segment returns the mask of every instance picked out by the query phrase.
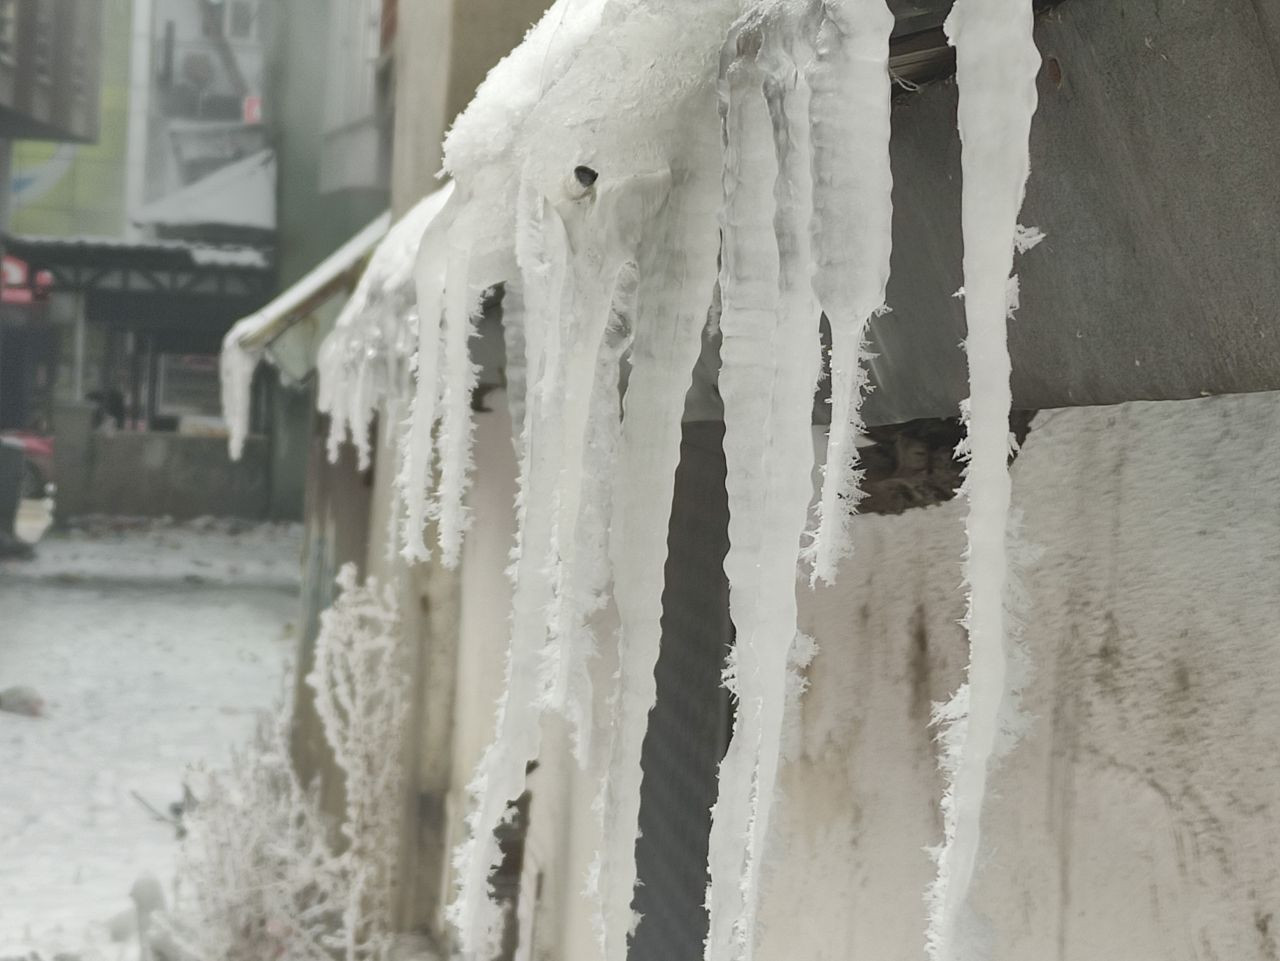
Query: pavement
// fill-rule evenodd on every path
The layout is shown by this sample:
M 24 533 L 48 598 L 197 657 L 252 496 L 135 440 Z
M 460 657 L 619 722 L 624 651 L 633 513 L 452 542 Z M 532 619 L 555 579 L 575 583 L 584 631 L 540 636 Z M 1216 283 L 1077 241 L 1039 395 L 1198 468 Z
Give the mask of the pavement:
M 299 528 L 295 525 L 259 525 L 210 520 L 181 524 L 99 517 L 42 539 L 32 560 L 0 560 L 0 689 L 27 687 L 44 702 L 38 717 L 0 711 L 0 958 L 67 955 L 117 961 L 126 946 L 118 941 L 133 882 L 147 872 L 171 886 L 178 847 L 175 828 L 162 817 L 181 798 L 190 765 L 203 762 L 219 766 L 250 734 L 258 715 L 282 698 L 286 663 L 293 652 L 298 605 Z

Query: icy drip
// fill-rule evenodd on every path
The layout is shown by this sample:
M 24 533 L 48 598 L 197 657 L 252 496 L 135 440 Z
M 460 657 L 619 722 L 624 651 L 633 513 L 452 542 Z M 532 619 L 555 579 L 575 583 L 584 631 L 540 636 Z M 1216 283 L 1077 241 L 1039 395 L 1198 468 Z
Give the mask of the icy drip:
M 505 355 L 505 386 L 507 403 L 514 434 L 513 441 L 518 443 L 524 421 L 528 379 L 528 365 L 526 349 L 525 313 L 523 284 L 518 276 L 513 276 L 504 282 L 502 301 L 502 327 Z
M 883 307 L 890 266 L 892 210 L 890 156 L 890 81 L 888 71 L 888 41 L 896 19 L 882 0 L 830 0 L 822 5 L 815 37 L 814 56 L 805 73 L 811 91 L 810 116 L 813 159 L 813 217 L 814 288 L 831 327 L 831 422 L 816 533 L 810 549 L 813 581 L 833 582 L 839 562 L 851 552 L 849 524 L 860 495 L 855 443 L 862 426 L 859 411 L 866 382 L 864 341 L 868 320 Z
M 681 420 L 716 275 L 718 191 L 711 166 L 678 174 L 667 206 L 643 245 L 621 448 L 617 464 L 609 551 L 614 573 L 614 599 L 619 618 L 619 674 L 607 768 L 599 800 L 604 847 L 599 856 L 595 890 L 598 901 L 597 931 L 605 961 L 626 961 L 628 939 L 637 919 L 632 908 L 636 877 L 635 844 L 638 836 L 642 746 L 656 692 L 654 672 L 659 653 L 668 528 L 681 440 Z M 714 130 L 690 134 L 709 139 L 698 149 L 715 156 Z
M 730 549 L 724 565 L 730 583 L 730 610 L 737 634 L 730 679 L 738 699 L 734 733 L 721 770 L 719 796 L 713 812 L 708 903 L 711 924 L 706 953 L 708 961 L 729 961 L 753 956 L 760 881 L 773 806 L 789 674 L 788 657 L 796 637 L 796 570 L 810 493 L 812 399 L 818 371 L 818 310 L 810 281 L 811 163 L 808 139 L 809 92 L 787 45 L 792 39 L 774 23 L 749 23 L 731 35 L 720 83 L 724 138 L 724 184 L 720 390 L 724 399 Z
M 449 233 L 458 212 L 466 202 L 465 192 L 456 189 L 449 201 L 421 238 L 414 268 L 414 280 L 418 303 L 418 344 L 414 362 L 415 389 L 410 410 L 410 425 L 397 478 L 400 499 L 405 507 L 402 556 L 411 561 L 427 559 L 430 555 L 424 540 L 435 448 L 433 433 L 436 421 L 440 387 L 439 381 L 441 325 L 450 246 Z
M 469 819 L 469 839 L 459 851 L 460 890 L 451 911 L 464 953 L 485 956 L 499 935 L 501 916 L 488 894 L 488 877 L 501 859 L 494 832 L 523 788 L 526 768 L 538 751 L 541 706 L 547 701 L 544 664 L 571 664 L 573 635 L 566 627 L 586 620 L 565 588 L 579 582 L 579 538 L 594 542 L 604 534 L 581 526 L 586 449 L 598 359 L 622 265 L 633 259 L 641 228 L 663 198 L 653 183 L 619 183 L 556 205 L 534 199 L 528 204 L 536 222 L 519 228 L 527 306 L 526 329 L 531 371 L 537 371 L 527 403 L 521 485 L 520 551 L 515 567 L 512 631 L 504 697 L 500 705 L 497 737 L 483 758 L 473 786 L 478 805 Z
M 541 197 L 531 196 L 522 187 L 517 246 L 525 293 L 528 372 L 530 379 L 522 436 L 518 502 L 518 533 L 511 574 L 514 583 L 510 640 L 503 695 L 499 703 L 495 738 L 483 756 L 469 788 L 476 805 L 467 818 L 468 837 L 454 855 L 459 894 L 448 910 L 465 957 L 491 957 L 501 932 L 502 914 L 489 895 L 488 878 L 501 856 L 494 830 L 523 789 L 528 762 L 536 756 L 540 745 L 539 702 L 541 648 L 546 635 L 545 614 L 553 597 L 547 562 L 554 515 L 537 498 L 554 486 L 555 466 L 553 445 L 547 432 L 546 409 L 551 398 L 542 385 L 553 360 L 556 339 L 542 334 L 554 332 L 562 300 L 568 256 L 563 226 Z
M 630 344 L 629 320 L 634 297 L 636 276 L 633 266 L 621 271 L 594 364 L 582 455 L 581 504 L 574 527 L 565 533 L 574 540 L 571 552 L 554 549 L 555 601 L 549 616 L 550 639 L 543 665 L 543 706 L 562 715 L 572 727 L 576 760 L 585 767 L 591 754 L 592 714 L 592 688 L 588 666 L 597 649 L 592 619 L 605 605 L 610 579 L 608 537 L 613 491 L 613 473 L 621 432 L 620 393 L 621 359 Z
M 549 615 L 549 634 L 545 662 L 544 705 L 568 717 L 574 725 L 578 757 L 584 764 L 591 725 L 588 663 L 596 648 L 589 620 L 603 605 L 603 594 L 609 582 L 607 552 L 613 465 L 619 430 L 619 363 L 627 334 L 605 337 L 607 328 L 629 310 L 637 279 L 632 265 L 644 226 L 665 199 L 669 183 L 663 175 L 617 179 L 597 189 L 572 182 L 570 196 L 581 195 L 558 206 L 572 254 L 565 307 L 556 331 L 559 362 L 547 369 L 545 388 L 557 414 L 559 471 L 554 491 L 542 492 L 539 503 L 554 505 L 555 517 L 550 555 L 555 599 Z
M 407 388 L 405 393 L 390 396 L 386 399 L 383 410 L 383 443 L 394 459 L 406 444 L 410 426 L 404 412 L 408 397 Z M 401 530 L 401 512 L 403 508 L 400 485 L 391 483 L 389 495 L 390 499 L 386 520 L 384 561 L 389 565 L 393 563 L 397 555 Z
M 243 445 L 249 433 L 253 376 L 263 352 L 247 350 L 240 345 L 239 338 L 250 329 L 257 320 L 256 314 L 232 327 L 224 339 L 219 361 L 222 412 L 228 426 L 230 458 L 239 461 L 243 451 Z
M 321 346 L 317 358 L 318 387 L 317 409 L 331 418 L 326 447 L 330 461 L 336 461 L 342 444 L 349 439 L 355 448 L 361 470 L 369 467 L 372 451 L 372 423 L 379 410 L 409 395 L 413 384 L 408 365 L 417 343 L 417 313 L 414 303 L 412 268 L 422 235 L 454 191 L 451 182 L 415 205 L 394 225 L 374 251 L 353 292 Z
M 466 224 L 460 221 L 450 233 L 450 248 L 445 291 L 441 410 L 439 437 L 440 475 L 436 508 L 441 561 L 447 567 L 455 567 L 460 557 L 462 538 L 467 522 L 465 499 L 472 463 L 473 422 L 471 404 L 479 369 L 470 357 L 470 341 L 475 332 L 474 318 L 480 293 L 472 284 L 469 272 L 471 259 L 465 238 Z
M 1009 744 L 1007 721 L 1009 637 L 1006 616 L 1009 568 L 1006 551 L 1010 498 L 1008 417 L 1011 401 L 1006 319 L 1018 215 L 1029 170 L 1028 135 L 1036 104 L 1035 77 L 1040 60 L 1032 38 L 1032 8 L 1025 0 L 959 0 L 945 26 L 956 51 L 959 94 L 958 124 L 962 141 L 964 268 L 970 396 L 966 410 L 968 465 L 965 488 L 970 505 L 967 523 L 968 549 L 965 569 L 969 590 L 970 661 L 966 683 L 940 713 L 946 722 L 944 767 L 950 779 L 943 803 L 945 840 L 937 856 L 939 874 L 930 895 L 929 956 L 936 961 L 971 961 L 989 956 L 968 900 L 980 849 L 980 827 L 990 765 Z

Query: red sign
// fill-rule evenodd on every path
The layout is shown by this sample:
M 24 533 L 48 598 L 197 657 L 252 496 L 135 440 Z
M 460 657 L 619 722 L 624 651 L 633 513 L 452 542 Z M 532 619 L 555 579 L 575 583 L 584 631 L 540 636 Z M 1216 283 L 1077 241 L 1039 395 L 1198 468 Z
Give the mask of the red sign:
M 32 303 L 33 293 L 28 286 L 29 268 L 27 263 L 16 257 L 5 255 L 0 262 L 0 301 L 5 303 L 22 304 Z
M 39 297 L 43 297 L 52 285 L 52 275 L 47 271 L 41 271 L 36 274 L 35 283 L 31 283 L 29 264 L 19 258 L 5 254 L 0 261 L 0 302 L 12 304 L 30 304 Z
M 250 125 L 257 125 L 262 123 L 262 98 L 257 95 L 250 95 L 243 98 L 242 107 L 242 119 L 245 124 Z

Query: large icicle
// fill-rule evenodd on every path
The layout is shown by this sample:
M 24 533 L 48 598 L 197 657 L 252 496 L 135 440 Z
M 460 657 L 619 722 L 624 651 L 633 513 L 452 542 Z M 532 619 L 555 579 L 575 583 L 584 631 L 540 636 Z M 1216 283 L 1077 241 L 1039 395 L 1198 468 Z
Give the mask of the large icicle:
M 520 555 L 517 564 L 507 688 L 500 708 L 498 736 L 483 759 L 474 784 L 478 804 L 469 821 L 471 837 L 459 852 L 460 892 L 452 911 L 464 952 L 484 956 L 497 936 L 500 917 L 488 894 L 488 878 L 500 859 L 494 832 L 523 788 L 526 766 L 536 756 L 539 742 L 540 682 L 546 675 L 539 662 L 565 663 L 570 655 L 556 649 L 574 641 L 567 627 L 586 618 L 582 611 L 564 611 L 574 598 L 555 596 L 555 586 L 575 583 L 587 436 L 598 357 L 622 267 L 633 258 L 641 229 L 665 196 L 665 179 L 612 183 L 599 190 L 580 190 L 555 205 L 547 200 L 538 205 L 544 230 L 542 247 L 551 250 L 552 267 L 536 262 L 525 276 L 526 297 L 530 298 L 528 324 L 546 330 L 532 342 L 541 353 L 535 390 L 531 392 L 525 441 Z M 546 282 L 549 278 L 563 278 L 556 286 Z M 543 650 L 550 629 L 550 650 Z
M 510 642 L 503 695 L 499 703 L 495 739 L 483 756 L 469 789 L 477 804 L 467 818 L 468 837 L 454 855 L 459 894 L 448 910 L 465 958 L 491 958 L 501 929 L 502 914 L 490 896 L 488 878 L 501 855 L 494 829 L 506 815 L 509 804 L 523 792 L 527 763 L 537 756 L 540 744 L 539 689 L 541 648 L 546 635 L 545 614 L 553 598 L 547 555 L 552 536 L 553 511 L 537 500 L 554 485 L 555 465 L 553 446 L 544 429 L 546 397 L 542 384 L 554 345 L 532 331 L 554 331 L 562 298 L 568 252 L 561 221 L 539 196 L 521 204 L 522 215 L 527 205 L 535 208 L 521 227 L 522 272 L 524 280 L 530 385 L 521 448 L 518 541 L 515 563 Z
M 863 348 L 867 322 L 883 306 L 890 265 L 892 213 L 890 155 L 890 84 L 887 49 L 896 18 L 882 0 L 824 0 L 817 28 L 814 57 L 805 74 L 811 90 L 810 114 L 813 155 L 813 220 L 814 288 L 831 327 L 831 420 L 816 534 L 810 549 L 813 581 L 833 582 L 839 561 L 850 553 L 849 522 L 860 497 L 855 441 L 862 427 L 859 412 L 865 380 Z
M 592 618 L 606 606 L 611 576 L 608 551 L 608 539 L 613 496 L 613 474 L 621 432 L 620 388 L 622 356 L 630 347 L 636 279 L 634 265 L 628 265 L 620 273 L 609 318 L 597 352 L 582 458 L 583 480 L 578 521 L 573 530 L 574 545 L 572 553 L 557 551 L 555 602 L 549 615 L 550 639 L 544 664 L 543 706 L 568 719 L 573 731 L 575 756 L 585 769 L 592 753 L 593 699 L 589 665 L 598 648 Z
M 410 411 L 410 426 L 398 476 L 399 496 L 405 510 L 402 553 L 407 560 L 421 560 L 431 556 L 424 541 L 435 448 L 433 435 L 440 392 L 439 376 L 441 327 L 450 249 L 449 232 L 467 198 L 464 191 L 456 189 L 444 207 L 426 230 L 420 242 L 414 268 L 414 279 L 418 305 L 418 347 L 414 364 L 415 388 Z
M 467 283 L 472 293 L 510 278 L 517 197 L 522 162 L 519 153 L 528 117 L 550 85 L 554 85 L 581 53 L 597 25 L 605 0 L 557 0 L 514 50 L 489 73 L 472 103 L 453 125 L 445 140 L 445 167 L 457 184 L 453 197 L 424 236 L 414 273 L 419 300 L 419 338 L 415 364 L 416 384 L 410 415 L 411 423 L 397 476 L 398 496 L 404 507 L 402 554 L 410 561 L 429 557 L 423 529 L 433 510 L 445 512 L 443 534 L 466 525 L 461 502 L 469 460 L 469 431 L 453 431 L 445 447 L 449 456 L 452 489 L 435 492 L 436 426 L 440 418 L 442 313 L 445 308 L 445 279 L 449 258 L 449 226 L 465 207 L 468 227 L 453 242 L 470 250 Z M 470 372 L 454 366 L 454 373 L 470 377 Z M 461 364 L 464 358 L 449 356 L 444 360 Z
M 1029 0 L 958 0 L 945 26 L 956 51 L 959 94 L 958 123 L 962 142 L 964 269 L 970 396 L 967 409 L 969 463 L 965 485 L 969 503 L 966 577 L 969 587 L 970 660 L 967 681 L 940 715 L 948 725 L 943 738 L 949 784 L 943 803 L 945 840 L 937 854 L 938 875 L 932 890 L 928 950 L 933 961 L 979 961 L 991 955 L 968 899 L 981 849 L 981 819 L 991 764 L 1010 741 L 1007 728 L 1009 633 L 1006 621 L 1009 569 L 1006 553 L 1011 487 L 1007 464 L 1009 454 L 1010 364 L 1007 342 L 1008 293 L 1019 213 L 1029 169 L 1028 136 L 1037 101 L 1035 81 L 1040 59 L 1032 37 L 1033 13 Z
M 792 50 L 792 22 L 786 12 L 747 19 L 730 37 L 720 84 L 724 132 L 724 187 L 720 388 L 725 404 L 725 449 L 730 516 L 729 553 L 725 561 L 736 640 L 733 665 L 738 704 L 733 737 L 722 766 L 711 837 L 710 931 L 706 954 L 709 961 L 731 961 L 753 957 L 760 878 L 769 835 L 789 675 L 788 658 L 796 637 L 796 573 L 810 493 L 812 399 L 819 366 L 818 308 L 810 282 L 811 161 L 808 140 L 809 92 Z
M 636 919 L 632 907 L 636 875 L 635 852 L 640 804 L 641 754 L 650 711 L 656 698 L 655 667 L 659 652 L 668 526 L 681 441 L 681 416 L 697 358 L 716 275 L 718 194 L 712 165 L 717 149 L 714 126 L 691 129 L 687 146 L 697 163 L 676 172 L 668 205 L 643 247 L 630 373 L 626 394 L 622 444 L 617 466 L 609 547 L 614 573 L 614 598 L 619 618 L 619 682 L 608 765 L 600 796 L 603 844 L 595 890 L 599 901 L 597 928 L 605 961 L 624 961 Z M 709 95 L 703 111 L 710 120 L 713 108 Z
M 628 178 L 586 188 L 574 182 L 582 196 L 560 206 L 572 255 L 565 310 L 558 323 L 559 364 L 549 368 L 543 388 L 549 394 L 560 425 L 558 457 L 559 470 L 554 491 L 541 492 L 553 503 L 556 517 L 550 559 L 554 572 L 555 600 L 550 613 L 545 698 L 548 706 L 567 714 L 571 700 L 587 703 L 571 695 L 571 677 L 585 677 L 586 662 L 594 647 L 585 631 L 590 617 L 599 607 L 600 574 L 589 569 L 600 561 L 607 538 L 608 517 L 584 499 L 584 493 L 603 494 L 613 462 L 591 446 L 600 418 L 617 416 L 617 358 L 603 342 L 617 296 L 627 299 L 632 278 L 623 266 L 634 261 L 642 228 L 665 201 L 670 181 L 664 174 Z M 609 385 L 601 381 L 614 376 L 613 397 L 606 396 Z M 589 725 L 578 723 L 577 736 L 581 739 Z M 598 369 L 603 352 L 606 369 Z M 604 476 L 589 476 L 594 469 Z

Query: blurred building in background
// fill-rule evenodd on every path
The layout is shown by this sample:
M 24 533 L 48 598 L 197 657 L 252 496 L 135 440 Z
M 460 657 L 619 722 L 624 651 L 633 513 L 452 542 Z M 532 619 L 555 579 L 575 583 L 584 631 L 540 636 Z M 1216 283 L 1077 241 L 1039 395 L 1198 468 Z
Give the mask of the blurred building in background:
M 0 0 L 0 228 L 25 191 L 42 186 L 32 174 L 18 174 L 13 157 L 19 141 L 40 141 L 40 149 L 61 163 L 82 145 L 98 139 L 100 126 L 99 69 L 102 8 L 96 0 Z M 41 416 L 47 417 L 56 379 L 59 339 L 50 317 L 47 276 L 33 270 L 28 262 L 5 252 L 0 280 L 0 430 L 38 427 Z
M 270 442 L 258 438 L 246 466 L 232 467 L 217 452 L 221 433 L 216 355 L 221 338 L 235 319 L 269 299 L 275 283 L 276 165 L 263 115 L 268 77 L 269 3 L 261 0 L 6 0 L 0 3 L 0 25 L 12 15 L 16 37 L 47 31 L 55 43 L 49 61 L 67 75 L 51 85 L 60 111 L 41 118 L 46 127 L 69 134 L 58 138 L 29 126 L 16 133 L 7 183 L 8 215 L 2 226 L 12 274 L 39 279 L 43 364 L 32 363 L 30 350 L 13 361 L 35 384 L 23 384 L 16 374 L 0 381 L 7 412 L 1 425 L 57 434 L 61 512 L 296 514 L 300 504 L 276 502 L 269 480 Z M 137 470 L 139 444 L 146 444 L 148 470 Z

